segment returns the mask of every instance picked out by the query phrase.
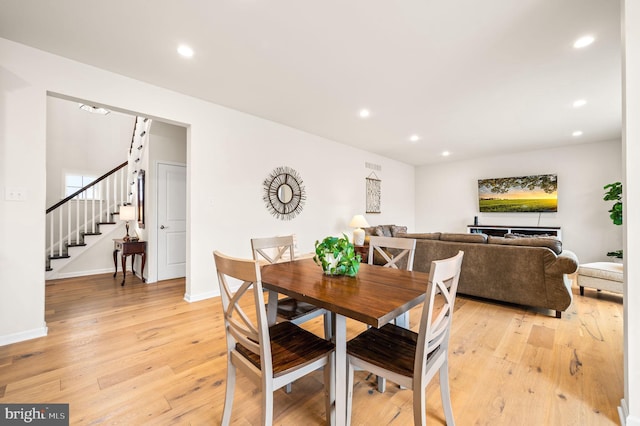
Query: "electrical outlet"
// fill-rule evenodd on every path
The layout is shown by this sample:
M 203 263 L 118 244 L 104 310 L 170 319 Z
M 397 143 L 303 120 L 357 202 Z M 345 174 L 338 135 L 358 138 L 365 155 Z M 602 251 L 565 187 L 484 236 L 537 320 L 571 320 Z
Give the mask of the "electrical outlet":
M 6 187 L 5 190 L 5 200 L 8 201 L 25 201 L 26 199 L 26 190 L 23 188 L 10 187 Z

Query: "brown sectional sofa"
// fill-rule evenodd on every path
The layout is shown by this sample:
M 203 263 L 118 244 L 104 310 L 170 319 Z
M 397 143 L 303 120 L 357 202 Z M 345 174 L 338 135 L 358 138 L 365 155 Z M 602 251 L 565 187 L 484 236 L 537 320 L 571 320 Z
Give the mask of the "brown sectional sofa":
M 570 305 L 572 301 L 571 281 L 566 276 L 577 271 L 579 261 L 572 252 L 562 249 L 562 243 L 554 238 L 524 237 L 513 235 L 509 238 L 488 236 L 484 234 L 430 233 L 404 233 L 400 231 L 393 236 L 417 239 L 413 270 L 428 272 L 432 261 L 453 256 L 460 250 L 465 252 L 460 278 L 458 292 L 462 294 L 522 305 L 554 310 L 558 318 Z M 373 227 L 365 230 L 370 236 L 381 232 Z

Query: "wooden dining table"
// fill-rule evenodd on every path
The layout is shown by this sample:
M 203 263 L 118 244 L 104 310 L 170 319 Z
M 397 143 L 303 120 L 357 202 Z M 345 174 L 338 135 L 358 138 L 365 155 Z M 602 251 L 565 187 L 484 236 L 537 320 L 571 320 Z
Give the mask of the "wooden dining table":
M 281 293 L 312 304 L 332 312 L 334 332 L 333 337 L 335 345 L 335 362 L 333 375 L 335 394 L 335 411 L 327 414 L 329 424 L 343 425 L 347 423 L 346 414 L 347 391 L 346 386 L 347 361 L 346 344 L 346 318 L 350 318 L 371 326 L 379 328 L 403 313 L 423 302 L 428 282 L 428 274 L 421 272 L 400 270 L 365 264 L 361 264 L 356 277 L 336 276 L 325 275 L 320 267 L 310 258 L 262 266 L 261 270 L 262 284 L 264 288 L 270 291 L 269 297 L 270 301 L 273 294 Z M 275 304 L 269 304 L 269 309 L 273 309 Z

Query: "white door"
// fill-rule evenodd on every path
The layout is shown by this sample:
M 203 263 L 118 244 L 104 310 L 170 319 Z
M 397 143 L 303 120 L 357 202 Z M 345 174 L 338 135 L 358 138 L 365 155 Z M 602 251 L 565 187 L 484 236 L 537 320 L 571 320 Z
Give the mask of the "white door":
M 158 239 L 157 255 L 158 261 L 158 280 L 163 280 L 185 276 L 186 266 L 186 166 L 159 164 L 158 169 Z

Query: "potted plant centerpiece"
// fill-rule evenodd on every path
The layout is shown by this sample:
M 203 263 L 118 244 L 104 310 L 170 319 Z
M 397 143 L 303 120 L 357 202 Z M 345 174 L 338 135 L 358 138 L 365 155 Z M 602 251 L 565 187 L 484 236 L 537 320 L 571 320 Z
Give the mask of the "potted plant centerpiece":
M 344 233 L 342 237 L 335 237 L 331 236 L 324 238 L 321 242 L 316 240 L 315 247 L 315 254 L 313 258 L 314 262 L 323 268 L 324 274 L 331 275 L 344 275 L 352 277 L 356 275 L 360 266 L 361 256 L 355 252 L 354 246 Z

